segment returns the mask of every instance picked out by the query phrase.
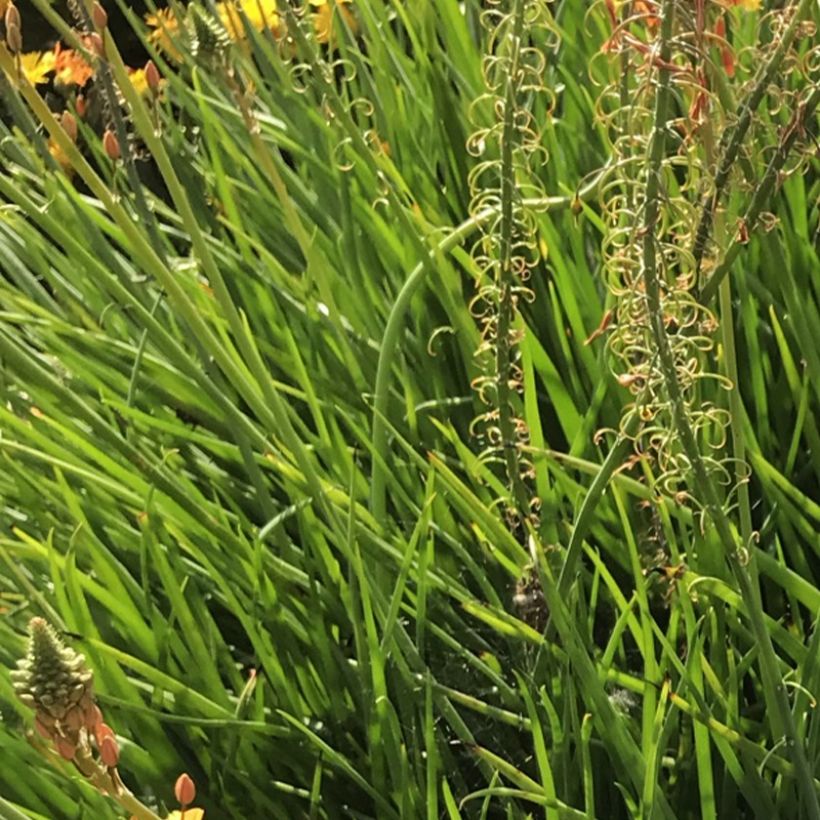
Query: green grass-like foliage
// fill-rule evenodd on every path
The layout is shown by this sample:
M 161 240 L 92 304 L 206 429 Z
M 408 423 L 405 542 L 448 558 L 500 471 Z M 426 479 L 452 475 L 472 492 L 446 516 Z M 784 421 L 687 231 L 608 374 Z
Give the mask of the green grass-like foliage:
M 127 817 L 31 730 L 33 713 L 16 698 L 8 671 L 25 652 L 25 626 L 33 615 L 47 619 L 93 668 L 97 701 L 118 738 L 120 776 L 135 796 L 162 816 L 175 807 L 173 783 L 182 770 L 191 774 L 207 818 L 816 817 L 819 780 L 820 610 L 820 267 L 816 247 L 820 182 L 812 151 L 818 93 L 817 4 L 710 2 L 491 2 L 357 0 L 334 14 L 333 36 L 320 36 L 311 16 L 281 1 L 276 29 L 228 35 L 205 4 L 184 10 L 173 55 L 122 5 L 165 80 L 160 93 L 135 89 L 109 30 L 94 61 L 99 120 L 81 119 L 75 143 L 52 97 L 22 79 L 9 37 L 0 49 L 3 89 L 0 180 L 0 818 Z M 504 384 L 503 434 L 488 459 L 474 422 L 494 410 L 470 385 L 494 378 L 479 350 L 499 323 L 470 309 L 483 287 L 501 293 Z M 700 345 L 679 407 L 675 401 L 685 335 L 664 312 L 676 295 L 697 302 L 722 330 Z M 474 106 L 487 96 L 487 59 L 540 53 L 539 88 L 493 86 L 498 105 Z M 469 138 L 484 127 L 493 137 L 500 198 L 469 190 L 483 147 Z M 493 226 L 514 238 L 527 227 L 526 277 L 511 300 L 516 245 L 489 261 L 473 245 L 494 251 Z M 521 122 L 544 163 L 518 164 L 507 138 Z M 75 31 L 35 0 L 66 43 L 78 45 Z M 527 28 L 534 7 L 549 19 L 548 36 Z M 90 5 L 74 10 L 80 30 L 95 26 Z M 510 485 L 525 516 L 509 522 Z M 657 446 L 673 456 L 674 471 L 654 457 Z M 525 113 L 504 118 L 504 99 Z

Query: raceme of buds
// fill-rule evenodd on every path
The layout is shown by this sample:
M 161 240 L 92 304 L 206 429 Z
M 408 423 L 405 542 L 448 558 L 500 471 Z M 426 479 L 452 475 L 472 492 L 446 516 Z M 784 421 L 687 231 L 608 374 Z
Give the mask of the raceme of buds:
M 19 699 L 35 710 L 40 721 L 47 729 L 52 730 L 57 723 L 69 725 L 73 721 L 79 720 L 80 725 L 85 723 L 86 715 L 93 705 L 93 673 L 86 667 L 84 656 L 64 645 L 53 628 L 43 618 L 33 618 L 29 624 L 30 638 L 27 656 L 18 663 L 18 669 L 10 674 Z
M 102 30 L 106 28 L 108 21 L 108 17 L 107 13 L 103 7 L 99 2 L 95 2 L 92 9 L 92 17 L 94 24 L 98 30 Z
M 106 154 L 112 161 L 118 160 L 121 156 L 121 151 L 118 139 L 111 129 L 106 129 L 106 130 L 103 136 L 103 147 Z
M 30 640 L 26 657 L 17 663 L 18 669 L 10 673 L 19 700 L 35 710 L 35 730 L 43 739 L 51 741 L 59 755 L 67 760 L 74 760 L 80 770 L 88 775 L 97 760 L 110 769 L 116 767 L 119 757 L 119 748 L 113 731 L 105 723 L 93 696 L 93 672 L 86 666 L 84 656 L 63 643 L 53 628 L 43 618 L 35 617 L 29 623 Z M 97 753 L 96 757 L 91 742 L 93 737 Z
M 174 792 L 177 800 L 184 809 L 194 801 L 196 794 L 195 784 L 191 778 L 187 773 L 183 773 L 178 778 L 175 784 Z

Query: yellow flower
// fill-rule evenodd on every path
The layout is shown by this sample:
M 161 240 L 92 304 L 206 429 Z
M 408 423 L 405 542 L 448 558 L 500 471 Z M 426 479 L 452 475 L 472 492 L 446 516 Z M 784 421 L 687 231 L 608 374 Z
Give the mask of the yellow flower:
M 52 139 L 49 139 L 48 146 L 49 152 L 61 167 L 64 172 L 71 176 L 73 175 L 74 171 L 71 161 L 59 144 Z
M 232 0 L 227 0 L 216 4 L 217 13 L 230 38 L 236 42 L 246 38 L 246 30 L 240 13 L 240 9 L 245 13 L 251 26 L 259 32 L 269 28 L 277 37 L 280 33 L 281 27 L 280 18 L 276 10 L 276 0 L 240 0 L 236 2 Z
M 149 84 L 145 67 L 136 69 L 129 69 L 129 78 L 132 84 L 141 96 L 148 96 L 152 93 Z M 161 88 L 166 82 L 164 78 L 160 78 L 157 90 L 158 95 Z
M 316 8 L 313 21 L 318 43 L 328 43 L 332 41 L 334 26 L 338 23 L 334 19 L 334 14 L 341 14 L 349 28 L 355 33 L 358 27 L 352 12 L 344 6 L 351 4 L 351 0 L 335 0 L 335 5 L 325 0 L 310 0 L 310 4 Z
M 31 52 L 20 55 L 21 68 L 24 75 L 32 85 L 42 84 L 48 82 L 48 75 L 54 71 L 56 62 L 55 54 L 52 50 L 48 52 Z
M 196 808 L 188 808 L 183 811 L 177 810 L 173 811 L 168 817 L 167 820 L 203 820 L 204 816 L 204 810 Z

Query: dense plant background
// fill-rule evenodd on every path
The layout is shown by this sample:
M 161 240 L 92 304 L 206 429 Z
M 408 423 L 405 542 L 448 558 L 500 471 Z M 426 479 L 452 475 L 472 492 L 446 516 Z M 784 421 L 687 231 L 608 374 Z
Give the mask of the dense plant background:
M 21 43 L 6 11 L 0 163 L 0 790 L 0 816 L 118 818 L 118 809 L 31 732 L 31 711 L 16 698 L 7 672 L 24 653 L 26 623 L 45 616 L 94 668 L 97 699 L 120 744 L 120 776 L 141 800 L 165 817 L 179 771 L 191 773 L 208 820 L 223 817 L 818 817 L 820 605 L 820 283 L 816 125 L 819 67 L 816 2 L 571 2 L 448 0 L 173 4 L 166 10 L 119 7 L 117 28 L 79 4 L 62 16 L 34 0 L 58 46 L 25 28 L 35 11 L 21 2 Z M 665 338 L 686 394 L 675 406 L 657 334 Z M 647 270 L 658 275 L 662 309 L 654 312 Z M 692 427 L 701 463 L 680 435 Z

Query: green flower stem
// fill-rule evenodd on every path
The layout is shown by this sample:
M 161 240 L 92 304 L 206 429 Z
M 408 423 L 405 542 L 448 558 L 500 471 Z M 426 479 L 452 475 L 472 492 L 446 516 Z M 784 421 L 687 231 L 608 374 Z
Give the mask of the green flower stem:
M 807 14 L 814 0 L 800 0 L 789 24 L 769 60 L 762 64 L 758 71 L 751 89 L 741 106 L 736 125 L 725 132 L 719 147 L 720 157 L 713 190 L 705 196 L 701 204 L 701 213 L 694 239 L 693 252 L 696 265 L 699 269 L 704 254 L 715 211 L 754 115 L 769 85 L 779 68 L 797 33 L 799 24 Z
M 510 507 L 517 507 L 517 516 L 526 517 L 529 506 L 529 496 L 520 472 L 514 417 L 510 404 L 512 396 L 511 382 L 512 350 L 511 335 L 515 317 L 513 253 L 516 184 L 514 163 L 516 100 L 516 88 L 521 50 L 525 5 L 524 0 L 517 0 L 514 7 L 513 28 L 511 40 L 512 54 L 510 60 L 510 70 L 506 85 L 501 151 L 501 188 L 500 255 L 497 279 L 498 293 L 495 368 L 496 391 L 495 396 L 499 428 L 509 490 L 511 494 Z
M 643 274 L 651 326 L 666 387 L 672 404 L 674 420 L 683 449 L 689 461 L 707 513 L 727 554 L 742 597 L 747 606 L 753 633 L 756 640 L 761 675 L 772 728 L 775 735 L 784 736 L 793 764 L 807 817 L 820 818 L 820 807 L 803 745 L 797 733 L 778 663 L 764 617 L 759 587 L 753 583 L 746 563 L 755 561 L 752 545 L 739 544 L 735 533 L 721 505 L 720 498 L 702 459 L 694 433 L 687 419 L 687 408 L 679 385 L 674 357 L 665 329 L 657 264 L 657 250 L 655 232 L 660 210 L 660 179 L 666 142 L 668 112 L 672 95 L 669 70 L 660 68 L 654 119 L 654 129 L 648 158 L 646 199 L 643 226 Z M 660 66 L 668 65 L 676 0 L 664 0 L 660 36 Z
M 751 232 L 755 227 L 773 192 L 789 154 L 803 127 L 813 119 L 814 113 L 820 101 L 820 85 L 817 85 L 802 106 L 795 113 L 795 120 L 772 157 L 761 181 L 755 191 L 751 202 L 743 218 L 743 222 L 747 231 Z M 724 257 L 702 289 L 698 297 L 700 303 L 706 305 L 712 300 L 746 242 L 738 236 L 729 248 Z
M 380 349 L 375 386 L 371 440 L 372 444 L 371 493 L 371 511 L 377 521 L 384 524 L 386 511 L 385 496 L 385 481 L 387 468 L 388 404 L 391 375 L 406 315 L 414 296 L 432 269 L 437 258 L 453 250 L 499 214 L 500 205 L 486 209 L 464 221 L 437 243 L 409 274 L 397 297 L 389 315 Z M 609 167 L 607 166 L 596 174 L 589 183 L 572 196 L 558 196 L 523 200 L 522 205 L 548 212 L 571 206 L 574 202 L 587 199 L 595 192 Z
M 103 769 L 98 769 L 89 778 L 90 782 L 101 792 L 109 795 L 133 817 L 137 820 L 163 820 L 159 816 L 140 801 L 122 784 L 118 774 L 111 775 Z M 112 790 L 112 778 L 116 787 Z

